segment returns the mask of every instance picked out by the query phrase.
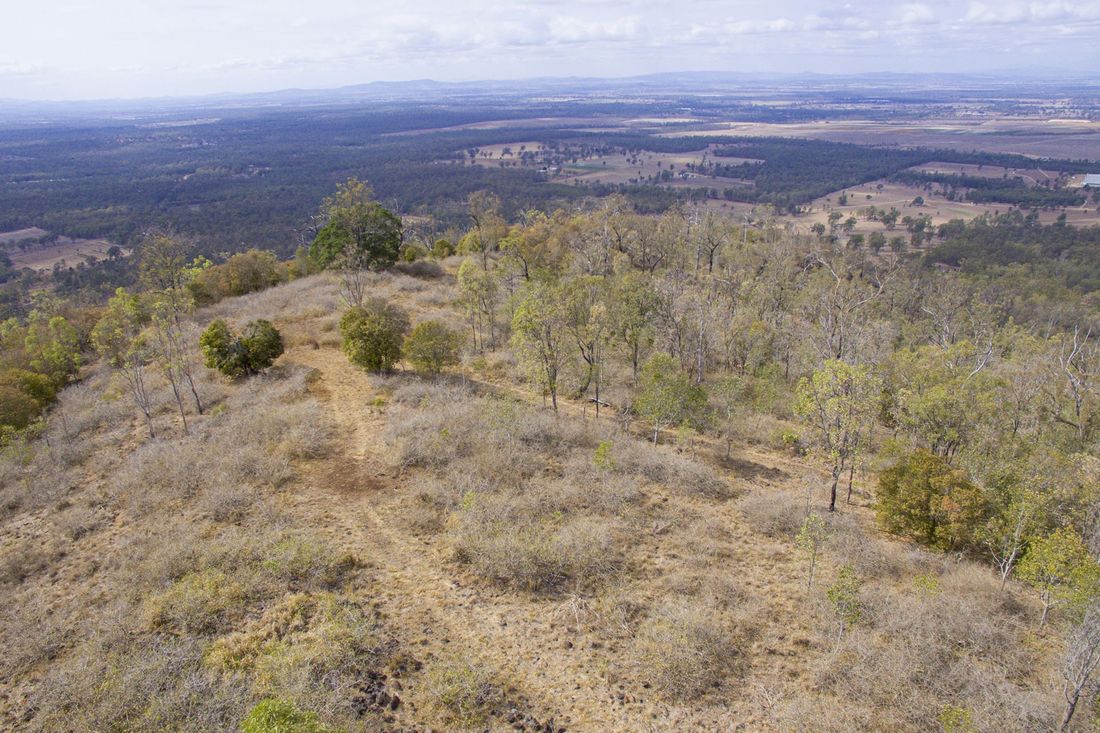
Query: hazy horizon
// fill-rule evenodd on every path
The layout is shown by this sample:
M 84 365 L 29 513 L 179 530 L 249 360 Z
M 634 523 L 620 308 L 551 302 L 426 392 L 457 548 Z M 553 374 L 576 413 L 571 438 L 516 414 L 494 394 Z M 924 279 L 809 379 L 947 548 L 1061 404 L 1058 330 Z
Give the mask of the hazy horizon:
M 93 100 L 261 92 L 292 88 L 324 89 L 376 81 L 438 80 L 442 82 L 576 76 L 610 78 L 667 72 L 710 71 L 794 74 L 808 72 L 832 74 L 1003 72 L 1007 69 L 1032 69 L 1048 74 L 1084 71 L 1100 62 L 1100 1 L 1072 2 L 1053 0 L 1023 3 L 877 2 L 856 0 L 835 8 L 801 0 L 749 3 L 581 0 L 523 1 L 504 8 L 480 0 L 457 5 L 431 0 L 417 0 L 393 10 L 339 0 L 318 0 L 305 9 L 289 0 L 245 0 L 230 4 L 198 0 L 171 4 L 164 2 L 59 0 L 8 9 L 10 34 L 0 52 L 0 98 L 38 100 Z

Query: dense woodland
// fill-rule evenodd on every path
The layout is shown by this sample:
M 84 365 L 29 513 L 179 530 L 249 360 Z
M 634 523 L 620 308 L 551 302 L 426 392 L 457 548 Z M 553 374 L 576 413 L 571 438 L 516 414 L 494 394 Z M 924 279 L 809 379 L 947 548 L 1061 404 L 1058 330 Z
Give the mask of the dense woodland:
M 684 198 L 724 197 L 794 210 L 822 195 L 931 161 L 1031 167 L 1036 161 L 1021 156 L 936 150 L 879 149 L 819 141 L 717 137 L 668 138 L 649 132 L 592 131 L 538 122 L 539 117 L 606 116 L 612 121 L 633 115 L 674 115 L 688 109 L 699 120 L 738 119 L 777 122 L 851 117 L 855 110 L 817 106 L 776 108 L 701 96 L 686 96 L 659 101 L 483 103 L 383 103 L 376 106 L 332 105 L 320 111 L 218 108 L 172 115 L 152 114 L 134 121 L 118 115 L 95 121 L 3 126 L 0 131 L 0 232 L 34 226 L 68 237 L 104 238 L 123 246 L 134 246 L 149 227 L 170 227 L 195 239 L 207 257 L 259 246 L 286 257 L 312 237 L 309 222 L 317 202 L 339 182 L 368 169 L 378 198 L 399 212 L 432 217 L 441 230 L 464 223 L 464 201 L 474 191 L 489 189 L 501 197 L 504 212 L 511 217 L 530 208 L 550 210 L 593 194 L 624 193 L 643 211 L 660 213 Z M 659 186 L 628 185 L 581 187 L 552 183 L 537 168 L 462 166 L 465 153 L 482 146 L 536 140 L 561 154 L 552 160 L 568 161 L 616 151 L 686 152 L 715 146 L 715 160 L 704 172 L 749 182 L 724 189 L 670 192 Z M 1066 192 L 1012 189 L 988 200 L 1035 206 L 1055 204 Z M 1082 161 L 1043 161 L 1050 170 L 1079 170 Z M 721 156 L 762 159 L 762 164 L 724 165 Z M 491 129 L 463 128 L 487 120 L 502 121 Z
M 1002 203 L 1028 208 L 1058 208 L 1084 205 L 1088 199 L 1088 191 L 1073 189 L 1027 185 L 1021 177 L 1000 178 L 908 171 L 904 171 L 893 176 L 893 180 L 930 189 L 932 183 L 938 183 L 948 200 L 963 199 L 978 203 Z M 1064 183 L 1064 181 L 1052 181 L 1052 183 Z

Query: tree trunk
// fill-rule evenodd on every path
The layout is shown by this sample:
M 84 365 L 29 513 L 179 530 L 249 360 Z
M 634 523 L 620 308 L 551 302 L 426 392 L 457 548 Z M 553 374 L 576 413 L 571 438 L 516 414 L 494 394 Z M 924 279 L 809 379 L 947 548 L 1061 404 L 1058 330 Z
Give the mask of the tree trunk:
M 640 349 L 639 344 L 636 340 L 632 346 L 632 373 L 634 386 L 636 387 L 638 383 L 639 363 L 639 353 Z
M 835 512 L 836 506 L 837 492 L 840 474 L 842 470 L 841 466 L 838 465 L 834 467 L 832 474 L 832 480 L 830 492 L 830 497 L 829 512 Z
M 150 439 L 155 439 L 156 437 L 150 412 L 148 408 L 142 405 L 142 411 L 146 421 Z
M 846 503 L 850 505 L 853 487 L 853 483 L 855 466 L 853 463 L 849 470 L 849 474 L 847 486 L 847 492 Z
M 196 407 L 197 412 L 200 416 L 204 414 L 204 408 L 192 376 L 188 370 L 186 374 L 188 382 Z
M 1080 695 L 1080 691 L 1078 689 L 1072 696 L 1068 703 L 1060 726 L 1058 731 L 1067 731 L 1075 712 L 1076 707 L 1078 703 Z
M 185 435 L 189 435 L 189 428 L 186 416 L 181 393 L 179 386 L 175 380 L 171 380 L 171 385 L 173 393 L 181 418 Z

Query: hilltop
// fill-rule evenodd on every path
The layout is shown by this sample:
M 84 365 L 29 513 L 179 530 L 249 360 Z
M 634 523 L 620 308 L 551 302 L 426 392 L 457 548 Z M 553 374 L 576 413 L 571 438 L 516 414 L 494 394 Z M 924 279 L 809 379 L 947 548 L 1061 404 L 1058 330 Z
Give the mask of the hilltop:
M 219 317 L 235 324 L 269 318 L 282 333 L 287 350 L 266 374 L 232 383 L 204 370 L 199 386 L 208 409 L 183 434 L 166 383 L 156 383 L 153 440 L 104 365 L 92 365 L 61 395 L 44 436 L 4 462 L 2 576 L 9 609 L 2 626 L 5 725 L 21 729 L 234 729 L 259 700 L 274 699 L 307 730 L 455 730 L 925 730 L 958 718 L 979 731 L 1047 727 L 1060 713 L 1058 633 L 1036 629 L 1037 600 L 1014 580 L 1003 593 L 995 573 L 976 557 L 938 553 L 881 532 L 872 513 L 872 474 L 858 472 L 852 502 L 827 515 L 821 462 L 783 446 L 798 427 L 788 418 L 742 415 L 729 445 L 712 435 L 665 432 L 654 446 L 645 422 L 628 419 L 623 393 L 612 390 L 597 420 L 592 402 L 563 395 L 555 414 L 536 384 L 518 377 L 513 351 L 503 347 L 471 353 L 451 373 L 425 378 L 405 369 L 383 376 L 356 369 L 339 349 L 340 281 L 326 272 L 197 310 L 190 333 Z M 457 330 L 467 328 L 454 258 L 416 278 L 396 272 L 366 276 L 366 293 L 404 309 L 414 323 L 434 319 Z M 801 535 L 809 510 L 828 518 L 812 587 Z M 847 572 L 859 577 L 860 614 L 844 626 L 834 606 Z

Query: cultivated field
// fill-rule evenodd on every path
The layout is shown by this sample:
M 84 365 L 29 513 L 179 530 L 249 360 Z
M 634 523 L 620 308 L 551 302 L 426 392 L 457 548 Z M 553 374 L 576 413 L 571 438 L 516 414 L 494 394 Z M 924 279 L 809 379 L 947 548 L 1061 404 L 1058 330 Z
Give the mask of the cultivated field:
M 883 223 L 866 220 L 860 212 L 870 206 L 888 210 L 895 207 L 900 213 L 899 220 L 907 216 L 915 218 L 923 216 L 930 217 L 935 226 L 956 219 L 969 220 L 987 214 L 1003 214 L 1016 208 L 1006 204 L 981 204 L 957 200 L 951 201 L 941 195 L 930 193 L 924 188 L 883 181 L 871 183 L 838 191 L 814 201 L 807 213 L 784 218 L 796 225 L 807 229 L 817 223 L 827 223 L 829 214 L 835 211 L 843 214 L 845 219 L 853 215 L 858 221 L 854 231 L 859 234 L 885 230 Z M 1100 212 L 1094 204 L 1067 209 L 1039 210 L 1039 220 L 1046 224 L 1054 223 L 1063 212 L 1068 224 L 1080 226 L 1100 225 Z M 840 195 L 846 195 L 848 200 L 846 206 L 839 203 Z M 925 202 L 920 205 L 913 204 L 919 196 Z M 932 186 L 937 192 L 940 187 Z
M 828 120 L 805 123 L 765 123 L 732 121 L 690 130 L 680 130 L 662 133 L 666 137 L 704 136 L 796 137 L 868 145 L 939 148 L 1060 158 L 1100 160 L 1100 122 L 1080 119 L 1066 120 L 1059 119 L 979 116 L 975 118 L 953 117 L 895 123 L 864 120 Z
M 565 153 L 565 160 L 558 160 L 559 153 L 537 142 L 501 144 L 480 147 L 476 154 L 467 158 L 470 164 L 492 167 L 533 169 L 544 173 L 552 181 L 563 183 L 604 184 L 650 184 L 676 188 L 693 188 L 706 187 L 720 190 L 745 184 L 732 179 L 699 174 L 689 170 L 689 166 L 698 166 L 714 161 L 709 148 L 697 152 L 680 154 L 645 151 L 635 153 L 593 154 L 586 157 Z M 747 162 L 759 162 L 751 159 L 722 157 L 721 162 L 728 165 L 735 165 Z
M 7 245 L 16 244 L 19 242 L 31 239 L 35 239 L 49 235 L 48 231 L 38 228 L 27 228 L 23 229 L 5 232 L 0 232 L 0 245 Z
M 27 268 L 38 271 L 51 271 L 57 264 L 66 267 L 75 267 L 81 263 L 89 264 L 109 257 L 109 251 L 114 245 L 105 239 L 75 239 L 67 237 L 60 237 L 48 244 L 35 244 L 25 247 L 18 246 L 20 242 L 40 238 L 49 234 L 44 230 L 35 228 L 3 233 L 0 233 L 0 245 L 4 246 L 14 266 L 18 269 Z M 120 248 L 122 255 L 128 254 L 127 250 Z

